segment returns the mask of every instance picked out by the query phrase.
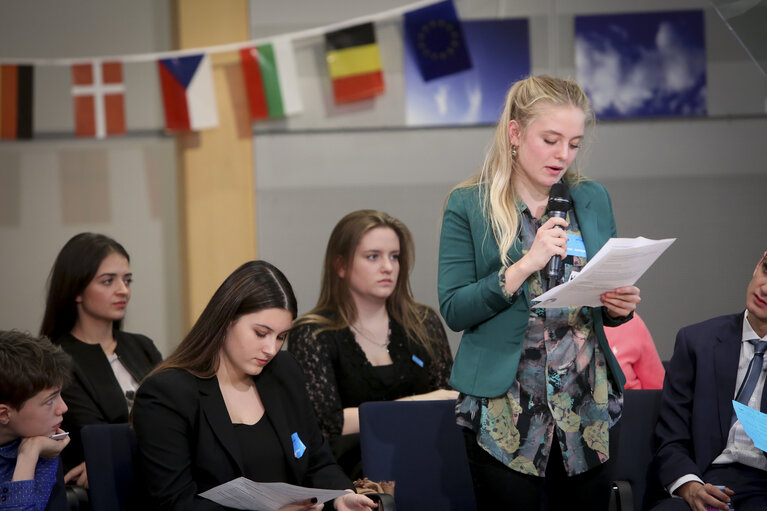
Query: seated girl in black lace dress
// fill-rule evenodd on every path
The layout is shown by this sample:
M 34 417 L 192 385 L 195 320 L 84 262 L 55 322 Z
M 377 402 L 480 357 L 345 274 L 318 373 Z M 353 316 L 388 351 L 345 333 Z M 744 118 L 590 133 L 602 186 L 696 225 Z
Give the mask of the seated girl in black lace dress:
M 358 406 L 365 401 L 456 399 L 457 393 L 447 387 L 453 360 L 440 317 L 430 308 L 414 301 L 409 286 L 409 274 L 414 256 L 412 236 L 404 224 L 384 213 L 370 210 L 359 210 L 346 215 L 334 228 L 327 246 L 319 301 L 314 309 L 298 320 L 288 339 L 288 347 L 302 366 L 307 379 L 307 387 L 323 432 L 331 441 L 335 455 L 346 472 L 353 478 L 361 475 Z

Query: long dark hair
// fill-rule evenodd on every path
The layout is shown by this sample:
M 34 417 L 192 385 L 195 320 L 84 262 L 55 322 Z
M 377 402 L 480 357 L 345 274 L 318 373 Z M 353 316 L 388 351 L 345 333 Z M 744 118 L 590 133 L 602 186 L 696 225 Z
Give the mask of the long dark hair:
M 351 269 L 355 251 L 362 237 L 371 230 L 382 227 L 392 229 L 396 234 L 400 243 L 399 264 L 399 275 L 393 291 L 386 302 L 387 312 L 392 319 L 403 327 L 408 335 L 419 343 L 433 356 L 438 340 L 431 337 L 423 324 L 429 309 L 414 300 L 410 286 L 409 275 L 414 262 L 414 243 L 411 233 L 404 223 L 384 212 L 373 210 L 358 210 L 345 215 L 335 226 L 328 241 L 324 262 L 320 295 L 316 306 L 308 313 L 299 319 L 296 324 L 316 324 L 320 326 L 315 335 L 325 330 L 336 330 L 348 327 L 357 319 L 357 310 L 348 285 L 348 280 L 342 279 L 337 272 L 341 268 Z
M 190 331 L 171 355 L 154 370 L 152 374 L 168 368 L 181 368 L 201 378 L 213 377 L 219 365 L 219 355 L 223 345 L 229 325 L 238 320 L 241 316 L 266 309 L 275 308 L 290 311 L 294 320 L 297 314 L 297 303 L 292 287 L 282 272 L 270 263 L 260 260 L 246 262 L 229 275 L 214 294 Z
M 75 235 L 64 246 L 59 253 L 49 275 L 45 312 L 39 333 L 55 342 L 63 335 L 68 333 L 73 329 L 78 317 L 76 298 L 81 295 L 94 277 L 103 260 L 112 253 L 118 253 L 130 261 L 130 257 L 122 245 L 106 235 L 86 232 Z M 123 320 L 116 320 L 113 324 L 114 330 L 120 330 Z

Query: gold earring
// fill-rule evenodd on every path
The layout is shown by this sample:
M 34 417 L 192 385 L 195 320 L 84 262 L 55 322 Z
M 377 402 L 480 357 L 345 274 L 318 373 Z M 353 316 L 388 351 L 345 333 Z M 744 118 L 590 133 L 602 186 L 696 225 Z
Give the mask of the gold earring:
M 512 146 L 511 150 L 511 154 L 514 159 L 517 155 L 517 146 Z

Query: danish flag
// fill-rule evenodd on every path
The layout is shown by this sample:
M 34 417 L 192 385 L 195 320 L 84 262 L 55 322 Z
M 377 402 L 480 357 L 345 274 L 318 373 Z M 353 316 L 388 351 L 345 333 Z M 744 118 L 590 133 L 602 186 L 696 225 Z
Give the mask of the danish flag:
M 104 138 L 108 135 L 122 135 L 126 134 L 124 106 L 124 87 L 121 62 L 112 62 L 92 61 L 92 62 L 73 64 L 72 69 L 72 91 L 74 103 L 76 133 L 77 137 L 89 137 Z

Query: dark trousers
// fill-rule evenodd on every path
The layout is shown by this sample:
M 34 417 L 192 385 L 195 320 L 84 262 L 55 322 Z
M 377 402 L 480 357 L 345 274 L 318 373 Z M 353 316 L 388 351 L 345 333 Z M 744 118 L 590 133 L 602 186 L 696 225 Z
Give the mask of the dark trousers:
M 610 431 L 610 459 L 599 466 L 584 473 L 570 477 L 565 471 L 560 447 L 555 437 L 550 453 L 545 478 L 523 474 L 512 470 L 485 451 L 477 442 L 475 433 L 467 427 L 463 429 L 469 463 L 473 481 L 478 511 L 501 510 L 524 511 L 557 510 L 580 511 L 600 511 L 607 510 L 612 486 L 612 468 L 616 456 L 619 432 L 617 423 Z
M 703 481 L 716 485 L 725 485 L 736 493 L 731 497 L 731 502 L 735 511 L 762 511 L 767 510 L 767 472 L 740 464 L 729 464 L 727 465 L 711 465 L 702 476 Z M 659 502 L 652 511 L 690 511 L 689 505 L 682 498 L 669 498 Z

